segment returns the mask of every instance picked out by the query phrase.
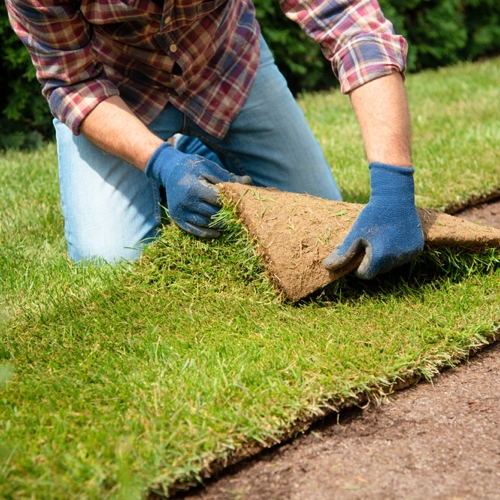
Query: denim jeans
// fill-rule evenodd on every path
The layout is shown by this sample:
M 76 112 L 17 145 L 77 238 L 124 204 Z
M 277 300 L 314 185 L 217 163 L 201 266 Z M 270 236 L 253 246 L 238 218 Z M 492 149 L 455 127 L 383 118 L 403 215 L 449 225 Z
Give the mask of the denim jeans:
M 265 42 L 261 38 L 261 59 L 257 76 L 248 99 L 224 138 L 219 140 L 208 134 L 170 104 L 148 127 L 154 133 L 165 140 L 177 133 L 185 135 L 177 144 L 180 151 L 205 155 L 237 175 L 250 175 L 254 185 L 273 187 L 282 190 L 341 200 L 341 195 L 327 162 L 300 109 L 290 92 L 284 78 L 279 71 Z M 61 198 L 69 255 L 75 261 L 97 257 L 112 262 L 122 259 L 132 260 L 138 257 L 144 244 L 152 240 L 157 233 L 161 222 L 160 188 L 141 171 L 116 157 L 103 151 L 81 135 L 75 137 L 67 126 L 55 119 Z

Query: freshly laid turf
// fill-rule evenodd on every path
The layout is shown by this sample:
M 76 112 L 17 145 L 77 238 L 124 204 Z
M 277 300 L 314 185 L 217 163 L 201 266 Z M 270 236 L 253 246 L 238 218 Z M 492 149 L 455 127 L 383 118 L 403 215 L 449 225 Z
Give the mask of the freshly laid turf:
M 208 465 L 254 445 L 275 443 L 299 423 L 361 393 L 377 398 L 382 388 L 414 375 L 431 376 L 439 367 L 454 363 L 472 347 L 487 343 L 500 328 L 500 253 L 494 250 L 475 255 L 443 251 L 426 252 L 414 263 L 367 283 L 351 277 L 341 279 L 320 295 L 293 306 L 276 297 L 246 235 L 227 208 L 222 215 L 229 227 L 221 241 L 202 242 L 168 225 L 157 243 L 150 246 L 140 264 L 117 266 L 73 266 L 66 256 L 58 197 L 54 146 L 32 153 L 4 153 L 0 158 L 0 293 L 0 499 L 138 498 L 149 488 L 195 480 Z M 407 77 L 415 122 L 415 162 L 418 168 L 419 204 L 437 208 L 465 202 L 468 193 L 478 197 L 500 188 L 499 122 L 500 108 L 496 83 L 500 74 L 499 59 L 484 63 Z M 369 192 L 366 167 L 359 144 L 346 144 L 340 138 L 355 136 L 347 99 L 337 93 L 304 96 L 301 102 L 336 171 L 347 201 L 366 201 Z

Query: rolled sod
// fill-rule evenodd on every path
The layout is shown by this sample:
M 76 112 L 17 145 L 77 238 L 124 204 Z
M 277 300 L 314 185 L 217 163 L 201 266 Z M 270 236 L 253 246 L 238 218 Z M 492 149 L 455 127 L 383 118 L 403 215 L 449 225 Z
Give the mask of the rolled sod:
M 348 233 L 357 216 L 366 205 L 327 200 L 307 195 L 279 191 L 271 188 L 252 187 L 234 183 L 220 184 L 222 196 L 228 204 L 234 207 L 238 216 L 251 235 L 264 261 L 270 278 L 278 292 L 282 292 L 292 302 L 298 301 L 355 269 L 362 260 L 364 253 L 359 254 L 343 268 L 335 271 L 327 271 L 323 266 L 323 261 Z M 474 251 L 500 247 L 500 229 L 479 225 L 432 209 L 418 208 L 427 248 L 464 248 Z

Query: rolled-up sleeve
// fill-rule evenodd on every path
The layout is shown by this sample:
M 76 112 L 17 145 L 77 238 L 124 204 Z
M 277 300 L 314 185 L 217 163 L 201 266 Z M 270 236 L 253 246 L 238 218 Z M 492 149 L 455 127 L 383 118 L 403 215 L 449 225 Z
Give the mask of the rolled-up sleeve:
M 52 114 L 71 128 L 74 134 L 79 134 L 81 124 L 85 117 L 102 101 L 113 95 L 118 95 L 119 91 L 113 83 L 108 80 L 92 49 L 93 30 L 80 13 L 78 2 L 59 0 L 6 0 L 9 17 L 13 29 L 29 51 L 36 70 L 37 77 L 43 86 L 42 92 L 49 104 Z
M 325 57 L 331 62 L 333 70 L 340 82 L 342 92 L 347 93 L 364 84 L 379 77 L 396 72 L 404 73 L 406 66 L 407 43 L 403 37 L 394 33 L 393 26 L 384 16 L 376 0 L 280 0 L 281 7 L 286 16 L 300 25 L 306 34 L 321 45 Z

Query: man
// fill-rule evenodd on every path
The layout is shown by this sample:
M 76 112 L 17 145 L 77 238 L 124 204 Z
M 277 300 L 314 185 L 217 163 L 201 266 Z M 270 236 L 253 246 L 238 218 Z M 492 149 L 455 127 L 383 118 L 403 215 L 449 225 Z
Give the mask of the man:
M 55 119 L 61 195 L 69 253 L 74 261 L 96 257 L 111 261 L 137 258 L 142 243 L 154 237 L 160 224 L 160 187 L 164 187 L 170 217 L 183 229 L 201 237 L 218 237 L 219 231 L 211 225 L 211 218 L 220 207 L 215 186 L 218 181 L 238 181 L 340 200 L 340 192 L 321 151 L 260 34 L 251 0 L 6 0 L 12 26 L 28 49 Z M 339 268 L 363 248 L 367 253 L 356 274 L 367 279 L 415 257 L 423 247 L 423 236 L 414 202 L 413 170 L 411 166 L 409 117 L 402 75 L 405 68 L 406 44 L 383 16 L 375 0 L 281 0 L 282 11 L 320 44 L 340 80 L 342 92 L 349 94 L 361 128 L 371 174 L 372 196 L 369 204 L 359 216 L 350 234 L 325 262 L 327 269 Z M 185 136 L 174 149 L 167 140 L 177 133 Z

